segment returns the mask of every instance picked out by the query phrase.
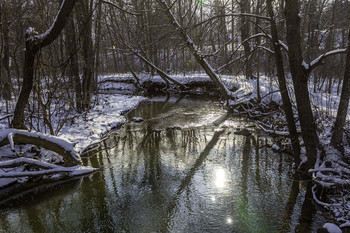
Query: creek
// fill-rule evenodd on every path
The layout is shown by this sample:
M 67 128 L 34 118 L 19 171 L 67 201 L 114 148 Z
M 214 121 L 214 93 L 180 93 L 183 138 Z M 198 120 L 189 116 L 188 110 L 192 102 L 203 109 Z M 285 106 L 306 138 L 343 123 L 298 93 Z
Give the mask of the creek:
M 324 222 L 324 214 L 310 200 L 306 193 L 306 183 L 296 180 L 291 155 L 275 152 L 270 147 L 272 138 L 260 131 L 254 123 L 245 118 L 234 115 L 224 108 L 219 101 L 211 97 L 190 97 L 168 96 L 151 98 L 150 102 L 142 104 L 127 115 L 128 121 L 123 128 L 111 133 L 107 140 L 102 143 L 104 149 L 95 156 L 84 160 L 84 164 L 104 169 L 95 174 L 56 185 L 39 189 L 7 203 L 0 207 L 0 232 L 237 232 L 242 233 L 255 232 L 313 232 Z M 134 122 L 133 119 L 142 118 L 143 122 Z

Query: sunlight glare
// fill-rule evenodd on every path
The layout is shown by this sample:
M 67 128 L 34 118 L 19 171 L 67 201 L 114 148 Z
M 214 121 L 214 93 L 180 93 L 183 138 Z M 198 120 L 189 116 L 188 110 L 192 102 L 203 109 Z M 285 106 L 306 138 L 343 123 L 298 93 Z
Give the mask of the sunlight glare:
M 216 168 L 215 175 L 215 179 L 214 184 L 215 182 L 216 187 L 220 188 L 224 188 L 227 181 L 226 173 L 224 169 L 222 168 L 218 168 L 217 170 Z

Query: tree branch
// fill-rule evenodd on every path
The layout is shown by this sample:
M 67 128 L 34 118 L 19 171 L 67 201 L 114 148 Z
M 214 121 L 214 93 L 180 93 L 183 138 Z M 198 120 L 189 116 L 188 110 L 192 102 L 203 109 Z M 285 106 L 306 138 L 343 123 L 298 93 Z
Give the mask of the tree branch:
M 136 16 L 140 16 L 142 14 L 140 13 L 131 12 L 111 2 L 103 0 L 98 1 L 101 3 L 104 3 L 116 8 L 125 13 Z
M 346 53 L 347 51 L 347 49 L 336 49 L 323 54 L 318 57 L 312 61 L 305 67 L 307 71 L 308 72 L 310 73 L 313 69 L 322 64 L 323 64 L 324 60 L 328 57 L 339 54 Z

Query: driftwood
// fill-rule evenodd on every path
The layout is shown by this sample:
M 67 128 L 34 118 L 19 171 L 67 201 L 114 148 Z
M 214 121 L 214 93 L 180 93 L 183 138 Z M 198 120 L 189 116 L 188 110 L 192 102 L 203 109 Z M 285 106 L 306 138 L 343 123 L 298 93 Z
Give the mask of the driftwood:
M 11 129 L 7 129 L 0 132 L 0 147 L 11 144 L 11 148 L 13 143 L 17 143 L 30 144 L 35 145 L 54 152 L 60 155 L 64 158 L 66 166 L 73 166 L 81 164 L 81 160 L 80 155 L 76 152 L 74 148 L 74 144 L 67 141 L 63 139 L 57 137 L 34 132 L 30 132 L 22 130 Z

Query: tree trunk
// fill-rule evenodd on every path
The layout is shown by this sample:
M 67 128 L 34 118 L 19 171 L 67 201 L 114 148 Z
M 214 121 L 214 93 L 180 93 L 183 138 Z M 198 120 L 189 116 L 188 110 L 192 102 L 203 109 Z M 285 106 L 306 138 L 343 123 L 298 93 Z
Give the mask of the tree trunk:
M 67 39 L 67 52 L 70 56 L 70 61 L 68 66 L 68 70 L 70 77 L 72 77 L 73 84 L 75 91 L 75 106 L 78 113 L 82 113 L 82 90 L 80 78 L 79 73 L 78 53 L 78 49 L 76 37 L 74 21 L 74 17 L 72 17 L 69 22 L 65 31 Z
M 278 37 L 278 33 L 276 23 L 274 19 L 275 18 L 272 5 L 271 0 L 267 0 L 267 9 L 269 14 L 271 18 L 271 29 L 272 43 L 274 47 L 275 56 L 275 60 L 277 72 L 278 81 L 280 92 L 282 98 L 283 104 L 283 109 L 285 113 L 289 132 L 293 150 L 297 165 L 300 161 L 300 152 L 301 150 L 296 127 L 295 122 L 293 110 L 290 98 L 287 87 L 285 78 L 283 62 L 283 58 L 280 46 L 278 42 L 279 41 Z
M 94 79 L 94 91 L 97 92 L 98 79 L 100 62 L 100 51 L 101 33 L 101 28 L 102 22 L 101 24 L 102 9 L 102 5 L 101 3 L 98 7 L 98 11 L 96 20 L 95 29 L 96 32 L 95 37 L 95 47 L 94 51 L 95 57 Z
M 214 71 L 205 58 L 200 55 L 197 49 L 197 47 L 175 18 L 173 14 L 171 13 L 170 9 L 165 1 L 161 0 L 158 0 L 158 2 L 163 8 L 166 15 L 173 26 L 179 34 L 184 42 L 185 42 L 190 51 L 207 74 L 213 82 L 215 86 L 219 89 L 219 91 L 226 100 L 230 99 L 229 91 L 219 79 L 217 74 Z
M 23 71 L 23 80 L 21 89 L 17 102 L 14 113 L 14 116 L 12 124 L 14 128 L 21 129 L 26 129 L 26 127 L 24 123 L 24 110 L 28 102 L 29 97 L 32 90 L 33 82 L 34 76 L 33 78 L 34 68 L 34 61 L 37 51 L 33 50 L 33 47 L 28 44 L 33 44 L 29 41 L 28 40 L 26 44 L 25 57 Z
M 309 96 L 308 83 L 308 75 L 302 63 L 303 62 L 301 48 L 300 24 L 299 11 L 299 0 L 288 0 L 286 3 L 285 10 L 287 30 L 287 40 L 289 48 L 288 53 L 289 63 L 292 76 L 300 124 L 303 138 L 308 159 L 307 168 L 313 167 L 314 165 L 317 153 L 317 148 L 319 145 L 319 140 L 316 131 L 316 125 L 314 119 Z
M 28 28 L 26 32 L 26 44 L 25 57 L 23 71 L 23 80 L 20 94 L 17 101 L 14 113 L 13 123 L 13 127 L 20 129 L 26 128 L 24 121 L 24 110 L 28 102 L 29 97 L 32 90 L 33 82 L 33 76 L 35 55 L 40 49 L 45 47 L 49 45 L 57 38 L 64 27 L 75 4 L 78 0 L 72 0 L 68 1 L 63 2 L 54 22 L 52 26 L 44 33 L 40 35 L 35 35 L 33 28 Z
M 249 37 L 249 34 L 250 30 L 249 23 L 246 19 L 246 16 L 242 16 L 241 19 L 241 34 L 244 50 L 246 62 L 245 60 L 245 72 L 246 78 L 251 78 L 253 77 L 252 64 L 252 60 L 250 59 L 251 53 L 251 49 L 250 45 L 248 41 L 244 41 Z M 250 13 L 250 0 L 243 0 L 240 2 L 241 12 L 242 13 Z
M 332 132 L 331 145 L 335 146 L 339 145 L 342 141 L 344 128 L 346 121 L 350 97 L 350 29 L 349 27 L 348 45 L 347 49 L 347 53 L 345 69 L 343 84 L 342 89 L 341 96 L 339 104 L 335 123 Z
M 93 54 L 92 30 L 92 22 L 91 18 L 90 11 L 89 1 L 80 1 L 78 5 L 79 7 L 78 20 L 79 18 L 81 29 L 80 27 L 81 34 L 82 46 L 83 64 L 82 68 L 83 72 L 82 91 L 82 105 L 84 111 L 90 108 L 91 95 L 93 82 L 94 55 Z
M 11 100 L 12 96 L 11 95 L 12 91 L 11 77 L 10 73 L 9 60 L 10 56 L 9 33 L 9 20 L 7 16 L 8 12 L 8 11 L 5 4 L 0 4 L 0 16 L 1 20 L 2 42 L 2 52 L 0 69 L 1 73 L 1 76 L 3 84 L 2 95 L 5 100 Z
M 53 136 L 44 135 L 40 133 L 32 132 L 28 132 L 20 130 L 8 129 L 1 132 L 0 143 L 0 148 L 11 143 L 8 136 L 10 134 L 12 134 L 13 142 L 15 143 L 30 144 L 39 146 L 52 151 L 64 157 L 67 166 L 71 166 L 81 164 L 81 160 L 80 156 L 74 149 L 74 145 L 63 139 Z

